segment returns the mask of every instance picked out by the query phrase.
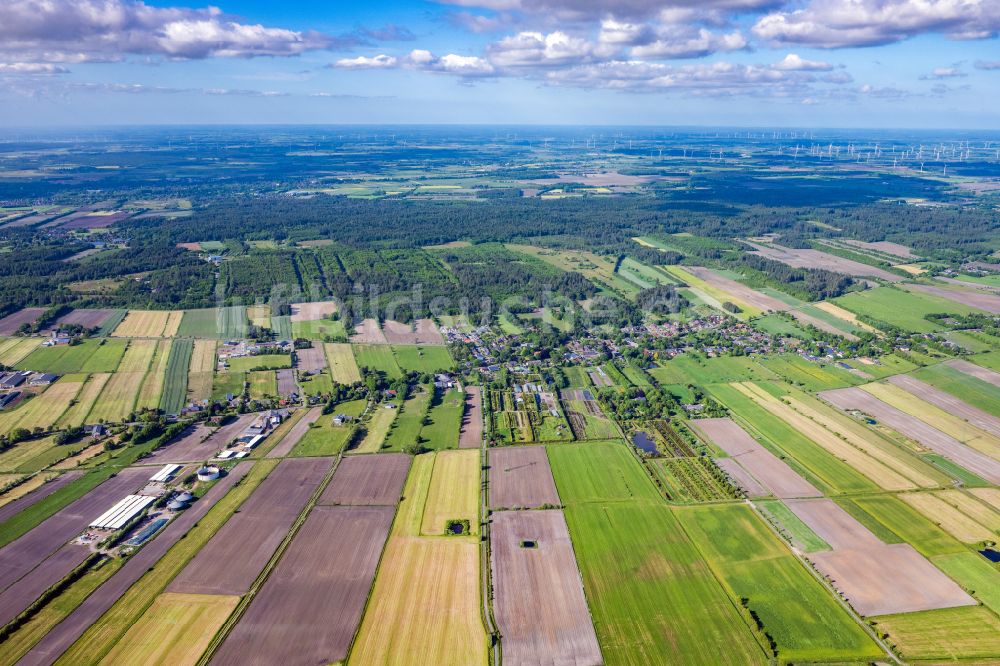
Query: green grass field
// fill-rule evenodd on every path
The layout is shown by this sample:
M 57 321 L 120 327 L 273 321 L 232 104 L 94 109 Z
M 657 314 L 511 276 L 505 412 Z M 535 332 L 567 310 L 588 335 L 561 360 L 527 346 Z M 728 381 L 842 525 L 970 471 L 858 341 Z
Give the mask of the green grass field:
M 561 368 L 568 379 L 570 387 L 583 388 L 588 388 L 592 386 L 592 383 L 585 367 L 576 365 L 572 365 Z
M 176 335 L 183 337 L 233 339 L 246 338 L 249 324 L 246 314 L 246 308 L 242 306 L 226 306 L 228 307 L 186 310 Z
M 982 312 L 973 308 L 948 300 L 926 294 L 919 294 L 892 287 L 879 287 L 871 289 L 855 292 L 833 299 L 834 303 L 858 315 L 866 315 L 876 320 L 885 322 L 903 329 L 918 332 L 932 332 L 941 330 L 940 326 L 924 319 L 924 315 L 936 313 L 967 314 Z
M 287 316 L 272 316 L 270 319 L 270 327 L 278 340 L 291 340 L 293 335 L 290 317 L 286 315 Z
M 753 320 L 754 327 L 772 335 L 778 335 L 788 337 L 794 337 L 807 340 L 812 338 L 803 328 L 788 320 L 778 314 L 771 314 Z
M 1000 615 L 1000 571 L 979 555 L 971 552 L 966 551 L 952 554 L 942 555 L 932 558 L 932 563 L 952 578 L 994 612 Z
M 290 368 L 292 364 L 290 354 L 261 354 L 263 355 L 239 357 L 228 359 L 228 363 L 230 372 L 247 372 L 255 370 Z
M 622 367 L 621 371 L 630 383 L 635 386 L 642 388 L 647 388 L 653 386 L 651 379 L 644 369 L 628 364 L 626 364 Z
M 546 448 L 561 501 L 567 505 L 582 502 L 591 502 L 611 500 L 632 500 L 659 501 L 660 497 L 653 483 L 622 441 L 588 442 L 583 444 L 551 445 Z
M 358 368 L 367 367 L 372 370 L 384 372 L 389 379 L 394 379 L 402 377 L 402 372 L 393 353 L 392 348 L 388 345 L 356 344 L 352 346 Z
M 413 393 L 402 405 L 401 410 L 390 429 L 383 446 L 388 449 L 397 451 L 410 444 L 415 443 L 421 432 L 422 422 L 427 412 L 432 396 L 431 389 L 427 387 L 417 387 L 412 389 Z
M 354 422 L 345 425 L 335 426 L 332 421 L 334 415 L 342 413 L 356 418 L 362 414 L 367 402 L 363 400 L 356 400 L 337 404 L 332 414 L 321 416 L 309 429 L 303 437 L 294 447 L 291 456 L 321 456 L 336 455 L 343 447 L 356 426 Z
M 413 371 L 420 373 L 448 372 L 453 369 L 454 363 L 447 348 L 443 346 L 407 345 L 392 345 L 392 351 L 399 368 L 406 372 Z
M 1000 414 L 1000 388 L 982 380 L 945 365 L 938 364 L 921 368 L 912 373 L 914 377 L 935 386 L 976 407 L 992 414 Z
M 746 357 L 725 357 L 707 358 L 690 354 L 684 354 L 673 359 L 661 362 L 659 367 L 648 371 L 660 384 L 691 384 L 702 385 L 725 382 L 744 381 L 761 381 L 777 379 L 777 375 L 763 367 L 753 359 Z
M 784 503 L 778 500 L 767 500 L 759 502 L 760 508 L 778 522 L 783 529 L 786 536 L 790 536 L 793 543 L 805 552 L 813 552 L 830 550 L 830 546 L 793 513 Z
M 922 554 L 928 557 L 965 551 L 964 546 L 903 501 L 891 496 L 870 496 L 853 498 L 855 503 Z
M 805 568 L 749 507 L 741 505 L 720 506 L 676 509 L 675 514 L 714 572 L 731 591 L 734 599 L 746 598 L 748 607 L 758 615 L 766 631 L 777 642 L 779 658 L 795 662 L 817 660 L 876 658 L 882 651 L 862 628 L 818 581 Z
M 888 639 L 906 660 L 925 659 L 951 661 L 959 659 L 988 659 L 977 663 L 988 663 L 995 664 L 1000 657 L 1000 618 L 983 607 L 972 606 L 877 617 L 877 629 L 888 634 Z
M 48 347 L 40 347 L 15 364 L 16 368 L 47 372 L 62 375 L 71 373 L 90 372 L 113 372 L 118 366 L 125 351 L 127 341 L 106 339 L 90 338 L 76 345 L 63 345 Z
M 332 392 L 333 384 L 329 372 L 326 369 L 318 374 L 308 376 L 300 375 L 299 384 L 304 394 L 310 396 L 328 394 Z
M 782 354 L 761 359 L 760 363 L 768 369 L 791 383 L 812 391 L 818 391 L 851 386 L 862 383 L 864 380 L 837 366 L 832 363 L 819 363 L 807 360 L 795 354 Z
M 353 451 L 359 453 L 376 453 L 380 450 L 399 411 L 398 407 L 391 409 L 382 404 L 378 404 L 374 409 L 369 419 L 365 425 L 367 434 Z
M 765 664 L 765 655 L 742 616 L 712 574 L 693 544 L 689 541 L 669 508 L 657 502 L 620 501 L 572 504 L 564 510 L 605 664 L 641 664 L 662 663 L 666 654 L 678 664 Z M 606 469 L 599 486 L 616 485 L 613 469 Z M 589 444 L 572 448 L 589 448 Z
M 444 449 L 457 448 L 461 421 L 464 410 L 464 393 L 453 389 L 439 395 L 433 402 L 428 413 L 429 423 L 423 426 L 420 431 L 420 436 L 426 447 L 437 450 Z
M 266 397 L 274 397 L 278 394 L 276 373 L 272 370 L 258 370 L 246 373 L 247 380 L 249 383 L 249 394 L 251 399 L 262 399 Z
M 177 413 L 187 404 L 187 392 L 188 372 L 192 355 L 194 343 L 191 339 L 178 338 L 173 341 L 169 354 L 163 388 L 160 398 L 159 407 L 167 413 Z
M 730 409 L 740 424 L 751 432 L 763 436 L 762 444 L 801 475 L 826 493 L 835 493 L 877 490 L 877 486 L 846 463 L 833 456 L 785 422 L 758 405 L 731 386 L 720 384 L 709 387 L 712 395 Z
M 291 336 L 295 338 L 301 338 L 320 341 L 339 341 L 346 342 L 347 334 L 343 322 L 339 320 L 319 319 L 309 321 L 291 322 Z

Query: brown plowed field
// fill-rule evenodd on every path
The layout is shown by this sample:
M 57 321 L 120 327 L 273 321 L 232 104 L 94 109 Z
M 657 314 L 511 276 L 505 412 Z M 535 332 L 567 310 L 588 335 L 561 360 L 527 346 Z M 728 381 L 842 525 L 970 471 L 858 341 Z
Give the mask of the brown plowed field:
M 416 344 L 416 334 L 412 329 L 410 324 L 406 324 L 391 320 L 385 320 L 382 327 L 386 340 L 391 344 Z
M 354 343 L 387 344 L 388 340 L 375 319 L 365 319 L 355 327 L 355 334 L 350 337 L 350 341 Z
M 976 601 L 908 544 L 885 544 L 833 501 L 822 500 L 795 500 L 786 502 L 788 508 L 810 528 L 831 545 L 832 550 L 811 553 L 807 556 L 844 596 L 859 613 L 868 616 L 926 610 L 976 604 Z
M 996 386 L 1000 386 L 1000 374 L 994 371 L 961 359 L 953 359 L 944 362 L 944 364 L 971 376 Z
M 274 458 L 287 456 L 295 446 L 309 430 L 310 425 L 316 422 L 322 414 L 322 407 L 314 407 L 309 410 L 299 421 L 294 424 L 277 445 L 272 448 L 265 457 L 270 458 Z
M 978 603 L 949 578 L 907 544 L 893 544 L 870 550 L 837 550 L 810 554 L 818 569 L 829 578 L 860 614 L 870 616 L 973 605 Z
M 394 507 L 315 507 L 278 565 L 255 597 L 245 613 L 215 654 L 210 663 L 239 665 L 258 664 L 328 664 L 344 660 L 362 615 L 394 514 Z
M 148 479 L 149 470 L 144 468 L 127 468 L 95 488 L 81 498 L 71 503 L 19 538 L 0 549 L 0 589 L 5 589 L 26 574 L 65 543 L 79 534 L 96 518 L 124 497 L 138 488 Z
M 494 611 L 501 636 L 503 664 L 513 666 L 536 666 L 542 664 L 561 664 L 577 666 L 597 665 L 603 662 L 564 517 L 561 510 L 523 512 L 499 512 L 493 515 L 491 538 L 492 558 L 491 562 L 494 599 Z M 525 541 L 534 542 L 535 548 L 521 547 Z
M 320 302 L 313 302 L 290 304 L 290 310 L 291 314 L 290 319 L 291 322 L 298 322 L 320 320 L 327 316 L 336 312 L 338 308 L 335 302 L 331 301 L 324 301 Z
M 717 273 L 707 268 L 691 266 L 684 268 L 698 278 L 744 302 L 764 311 L 781 311 L 788 310 L 790 306 L 777 299 Z
M 312 374 L 326 368 L 327 364 L 325 353 L 321 343 L 316 342 L 316 346 L 308 348 L 296 350 L 296 368 L 303 372 Z
M 67 544 L 45 560 L 34 569 L 0 594 L 0 626 L 5 625 L 30 606 L 43 592 L 62 579 L 85 560 L 90 552 L 86 546 Z
M 241 462 L 211 488 L 208 492 L 171 522 L 150 542 L 127 560 L 121 569 L 93 592 L 68 616 L 52 630 L 21 659 L 20 664 L 36 666 L 50 666 L 95 622 L 176 543 L 226 494 L 233 485 L 242 479 L 252 466 L 251 462 Z
M 822 494 L 813 486 L 802 478 L 786 464 L 751 437 L 738 425 L 727 417 L 726 418 L 702 419 L 689 422 L 691 426 L 722 449 L 775 496 L 780 498 L 803 497 L 817 497 Z
M 444 345 L 445 342 L 436 324 L 430 319 L 418 319 L 415 323 L 415 343 L 427 345 Z
M 919 398 L 944 410 L 995 436 L 1000 437 L 1000 419 L 963 401 L 956 397 L 931 385 L 907 375 L 899 375 L 888 378 L 889 382 L 905 390 Z
M 482 443 L 483 424 L 481 392 L 480 387 L 472 386 L 465 386 L 465 408 L 460 431 L 459 448 L 479 448 Z
M 25 308 L 0 319 L 0 336 L 10 336 L 17 332 L 22 324 L 32 324 L 46 311 L 42 308 Z
M 60 326 L 63 325 L 79 325 L 85 328 L 98 328 L 116 311 L 108 309 L 77 309 L 57 319 L 56 324 Z
M 754 253 L 796 268 L 823 269 L 857 277 L 874 277 L 893 282 L 898 282 L 904 279 L 900 276 L 872 266 L 813 249 L 788 248 L 777 245 L 766 246 L 753 243 L 748 243 L 756 249 Z
M 718 458 L 713 461 L 721 469 L 746 493 L 747 497 L 753 498 L 766 496 L 770 493 L 733 458 Z
M 844 239 L 845 243 L 864 249 L 874 250 L 906 259 L 919 259 L 918 256 L 912 253 L 911 249 L 903 245 L 887 241 L 868 242 L 852 239 Z
M 63 486 L 82 476 L 83 472 L 74 470 L 60 475 L 56 478 L 46 482 L 38 488 L 27 494 L 0 507 L 0 525 L 12 517 L 50 495 Z
M 298 392 L 298 388 L 295 379 L 294 369 L 280 369 L 276 373 L 278 392 L 279 396 L 286 397 Z
M 399 501 L 410 465 L 410 456 L 399 453 L 360 455 L 345 458 L 338 467 L 330 483 L 321 496 L 318 503 L 326 505 L 372 505 L 395 506 Z
M 258 414 L 251 413 L 241 415 L 231 422 L 215 430 L 207 439 L 203 439 L 209 429 L 199 425 L 194 433 L 187 434 L 181 439 L 154 452 L 152 456 L 143 460 L 143 464 L 154 464 L 204 461 L 212 457 L 221 450 L 247 427 Z
M 993 459 L 969 447 L 941 431 L 885 403 L 859 388 L 848 388 L 821 392 L 821 397 L 842 410 L 858 410 L 872 417 L 883 424 L 994 484 L 1000 483 L 1000 462 Z
M 289 459 L 282 461 L 184 569 L 166 589 L 171 592 L 206 594 L 241 595 L 247 592 L 250 586 L 263 569 L 332 465 L 330 458 L 309 458 L 305 459 Z
M 949 289 L 921 284 L 913 284 L 908 287 L 915 290 L 994 314 L 1000 313 L 1000 296 L 980 291 L 961 289 L 963 288 Z
M 559 505 L 559 498 L 544 447 L 538 446 L 528 447 L 509 447 L 489 449 L 489 500 L 491 508 L 534 508 L 546 505 Z

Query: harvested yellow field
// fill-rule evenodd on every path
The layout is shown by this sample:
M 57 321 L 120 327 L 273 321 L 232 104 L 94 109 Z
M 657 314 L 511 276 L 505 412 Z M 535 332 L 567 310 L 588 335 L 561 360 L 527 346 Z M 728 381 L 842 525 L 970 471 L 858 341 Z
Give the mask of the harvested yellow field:
M 158 407 L 165 380 L 168 360 L 173 340 L 166 339 L 158 342 L 151 364 L 143 382 L 136 404 L 136 409 L 147 408 L 154 409 Z
M 49 480 L 59 475 L 49 473 L 39 473 L 8 491 L 0 495 L 0 507 L 10 503 L 24 496 L 42 486 Z M 23 477 L 23 475 L 4 475 L 10 477 L 10 481 L 15 477 Z M 0 487 L 7 484 L 3 483 Z
M 17 444 L 12 448 L 0 453 L 0 473 L 12 473 L 19 467 L 45 451 L 55 446 L 53 437 L 42 438 L 21 442 Z
M 166 592 L 159 595 L 142 616 L 130 628 L 100 663 L 111 665 L 133 664 L 137 666 L 156 664 L 175 666 L 195 664 L 214 636 L 239 602 L 239 596 L 184 594 Z
M 992 488 L 974 488 L 969 490 L 970 493 L 983 502 L 989 505 L 995 510 L 1000 511 L 1000 489 Z
M 84 386 L 57 423 L 58 427 L 70 427 L 84 425 L 86 422 L 86 418 L 112 374 L 108 373 L 95 373 L 90 375 Z
M 324 348 L 333 381 L 343 384 L 351 384 L 362 379 L 350 344 L 342 343 L 325 343 Z
M 176 336 L 180 325 L 184 315 L 184 311 L 172 311 L 168 313 L 168 317 L 161 335 L 164 337 L 172 337 Z
M 18 338 L 6 338 L 0 339 L 0 364 L 10 366 L 15 364 L 24 358 L 32 351 L 39 347 L 42 341 L 40 338 Z
M 423 454 L 414 457 L 408 474 L 403 496 L 399 504 L 393 526 L 392 535 L 407 536 L 418 536 L 420 532 L 424 507 L 429 489 L 433 472 L 435 454 Z
M 786 397 L 788 404 L 794 409 L 816 423 L 837 434 L 853 446 L 861 450 L 912 481 L 920 488 L 931 488 L 947 482 L 948 478 L 920 460 L 908 457 L 879 436 L 848 416 L 831 408 L 818 400 L 801 392 Z
M 113 337 L 171 337 L 175 335 L 183 317 L 183 311 L 154 311 L 130 310 L 122 321 L 115 329 L 112 334 Z
M 926 272 L 926 268 L 918 264 L 899 264 L 892 267 L 903 270 L 912 275 L 920 275 Z
M 216 362 L 216 355 L 217 341 L 211 340 L 195 339 L 189 368 L 188 381 L 188 400 L 193 401 L 198 401 L 210 398 Z
M 1000 460 L 1000 440 L 986 432 L 974 426 L 963 419 L 919 398 L 915 395 L 898 386 L 879 382 L 865 385 L 860 388 L 882 401 L 906 413 L 943 432 L 973 448 L 995 459 Z
M 993 510 L 988 504 L 981 501 L 975 497 L 956 489 L 934 492 L 939 499 L 956 508 L 964 514 L 993 532 L 1000 532 L 1000 510 Z M 996 489 L 984 489 L 1000 493 Z
M 132 340 L 119 366 L 119 370 L 109 380 L 88 416 L 88 422 L 97 422 L 101 420 L 108 422 L 121 422 L 127 418 L 135 406 L 147 374 L 148 369 L 158 345 L 156 340 Z
M 125 373 L 140 372 L 144 374 L 148 369 L 157 348 L 157 341 L 153 340 L 136 340 L 130 341 L 117 370 L 118 373 Z
M 470 534 L 478 534 L 478 515 L 480 480 L 480 454 L 478 450 L 451 450 L 436 453 L 431 481 L 424 507 L 421 529 L 422 534 L 430 536 L 444 535 L 447 520 L 469 520 Z
M 417 663 L 464 666 L 487 663 L 487 639 L 480 617 L 479 556 L 478 539 L 467 537 L 415 537 L 394 535 L 389 539 L 359 632 L 350 653 L 349 664 L 407 665 Z
M 16 428 L 23 428 L 31 430 L 37 427 L 47 429 L 56 423 L 80 391 L 84 384 L 82 375 L 67 375 L 49 387 L 41 394 L 23 402 L 12 411 L 0 413 L 0 434 L 5 434 Z
M 836 457 L 845 462 L 870 479 L 880 487 L 887 490 L 906 490 L 918 488 L 915 483 L 885 464 L 875 459 L 864 451 L 843 440 L 834 433 L 824 427 L 819 427 L 806 416 L 752 384 L 746 383 L 733 385 L 741 392 L 775 416 L 781 419 Z
M 247 309 L 247 314 L 248 318 L 254 326 L 265 328 L 270 328 L 270 307 L 266 305 L 261 306 L 249 306 Z
M 374 411 L 366 426 L 367 433 L 359 445 L 353 451 L 357 453 L 376 453 L 380 450 L 381 446 L 387 435 L 389 430 L 399 411 L 398 409 L 388 409 L 383 406 L 378 406 Z
M 853 313 L 831 302 L 825 301 L 814 303 L 815 307 L 828 313 L 856 327 L 870 332 L 877 333 L 877 330 L 873 327 L 858 320 L 857 316 Z
M 906 493 L 898 496 L 957 539 L 965 543 L 977 543 L 981 541 L 995 539 L 996 535 L 985 527 L 935 495 L 928 493 Z
M 74 455 L 67 458 L 50 468 L 53 470 L 67 470 L 76 468 L 79 464 L 99 455 L 104 452 L 104 445 L 100 442 L 89 447 Z

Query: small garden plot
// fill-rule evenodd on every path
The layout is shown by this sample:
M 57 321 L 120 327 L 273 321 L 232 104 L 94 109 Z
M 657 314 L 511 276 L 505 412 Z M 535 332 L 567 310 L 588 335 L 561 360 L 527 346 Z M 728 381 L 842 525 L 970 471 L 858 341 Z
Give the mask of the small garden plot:
M 447 347 L 430 345 L 392 345 L 392 351 L 398 365 L 403 371 L 408 372 L 428 373 L 447 372 L 453 369 L 454 364 Z
M 333 382 L 348 385 L 360 381 L 361 377 L 351 344 L 328 343 L 323 345 Z
M 619 436 L 619 432 L 613 422 L 605 418 L 598 403 L 594 400 L 586 399 L 564 399 L 562 402 L 575 438 L 580 440 L 595 439 L 609 439 Z
M 678 502 L 701 502 L 737 498 L 737 490 L 726 478 L 724 474 L 708 458 L 698 457 L 696 458 L 655 458 L 647 462 L 669 499 Z
M 366 367 L 373 371 L 385 373 L 387 379 L 394 379 L 401 378 L 403 374 L 393 354 L 391 347 L 387 345 L 357 344 L 352 346 L 358 368 Z
M 571 387 L 575 387 L 586 388 L 592 386 L 591 380 L 586 368 L 582 366 L 571 365 L 563 368 L 562 369 L 568 380 Z
M 333 417 L 341 413 L 356 419 L 363 413 L 367 403 L 363 400 L 357 400 L 337 404 L 332 414 L 322 416 L 310 426 L 307 432 L 292 450 L 292 456 L 326 456 L 338 454 L 348 441 L 357 426 L 354 420 L 341 425 L 334 425 Z

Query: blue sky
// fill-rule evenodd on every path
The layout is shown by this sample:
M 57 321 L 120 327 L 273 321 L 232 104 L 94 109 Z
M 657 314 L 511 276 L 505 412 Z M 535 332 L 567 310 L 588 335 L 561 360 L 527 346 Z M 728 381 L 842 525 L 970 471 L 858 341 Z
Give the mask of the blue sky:
M 109 0 L 4 0 L 0 5 L 0 119 L 5 127 L 104 124 L 264 123 L 475 123 L 998 128 L 996 109 L 1000 100 L 1000 4 L 995 0 L 567 0 L 474 0 L 334 2 L 220 2 L 216 7 L 197 2 Z

